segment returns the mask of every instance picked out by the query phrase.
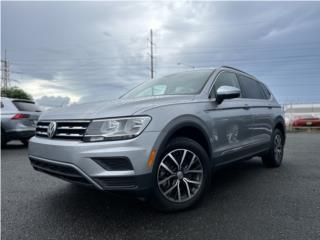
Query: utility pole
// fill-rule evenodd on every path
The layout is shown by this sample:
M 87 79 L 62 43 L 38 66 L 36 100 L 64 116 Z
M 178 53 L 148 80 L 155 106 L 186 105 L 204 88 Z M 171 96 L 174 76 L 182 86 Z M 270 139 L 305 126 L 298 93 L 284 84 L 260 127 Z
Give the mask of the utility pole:
M 154 30 L 150 29 L 150 61 L 151 79 L 155 78 L 154 77 L 154 63 L 153 48 L 153 31 Z
M 9 84 L 10 84 L 10 77 L 9 64 L 7 60 L 6 53 L 6 49 L 5 52 L 4 60 L 1 60 L 1 88 L 2 86 L 5 91 L 7 89 Z

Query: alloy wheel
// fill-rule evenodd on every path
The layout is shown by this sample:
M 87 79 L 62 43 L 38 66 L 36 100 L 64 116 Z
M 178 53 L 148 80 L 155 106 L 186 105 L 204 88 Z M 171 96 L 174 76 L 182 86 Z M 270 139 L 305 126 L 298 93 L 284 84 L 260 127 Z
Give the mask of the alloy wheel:
M 274 157 L 277 162 L 281 162 L 282 160 L 283 154 L 283 150 L 282 137 L 278 134 L 277 134 L 274 139 Z
M 185 149 L 176 149 L 171 151 L 163 157 L 159 165 L 157 175 L 157 183 L 160 191 L 163 196 L 170 201 L 175 203 L 179 203 L 187 201 L 193 198 L 197 193 L 201 187 L 203 183 L 203 176 L 204 172 L 202 163 L 198 156 L 193 152 L 189 150 Z

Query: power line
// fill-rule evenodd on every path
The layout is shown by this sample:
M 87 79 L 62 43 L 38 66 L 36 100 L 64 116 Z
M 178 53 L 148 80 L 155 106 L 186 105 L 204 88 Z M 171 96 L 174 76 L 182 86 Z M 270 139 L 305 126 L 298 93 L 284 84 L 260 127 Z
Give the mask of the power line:
M 240 63 L 247 62 L 252 62 L 263 61 L 261 62 L 268 61 L 296 61 L 300 61 L 300 59 L 311 60 L 310 58 L 319 58 L 320 56 L 320 55 L 293 55 L 289 56 L 274 57 L 264 58 L 251 58 L 247 57 L 243 58 L 231 58 L 227 59 L 223 58 L 214 60 L 207 61 L 209 60 L 199 61 L 197 61 L 197 64 L 206 64 L 206 63 L 210 65 L 215 62 L 219 62 L 219 63 L 228 61 L 233 62 L 242 62 Z M 12 62 L 13 65 L 26 68 L 39 68 L 39 64 L 33 63 L 20 63 Z M 48 69 L 65 69 L 63 68 L 57 68 L 56 66 L 50 65 L 46 65 L 41 67 L 41 68 Z M 104 66 L 106 65 L 101 66 L 101 68 L 106 68 L 119 67 L 120 64 L 112 65 L 105 63 L 103 63 L 108 65 Z M 130 63 L 130 66 L 142 66 L 144 65 L 143 61 L 142 63 Z M 86 67 L 92 68 L 86 64 L 82 64 L 83 68 L 88 68 Z M 169 64 L 171 65 L 161 65 L 164 67 L 172 67 L 173 65 Z M 95 68 L 100 68 L 100 67 L 95 65 Z M 153 57 L 151 59 L 155 58 L 156 57 L 152 54 Z M 77 67 L 80 67 L 79 63 Z
M 214 48 L 210 47 L 202 47 L 204 48 L 199 47 L 201 49 L 208 49 L 205 51 L 182 51 L 178 53 L 162 53 L 160 56 L 182 55 L 203 54 L 226 53 L 230 51 L 237 50 L 242 50 L 246 51 L 251 50 L 255 50 L 255 54 L 258 51 L 262 51 L 266 53 L 275 51 L 277 54 L 280 51 L 290 51 L 293 49 L 288 48 L 291 45 L 289 44 L 278 49 L 274 48 L 254 47 L 250 46 L 241 48 L 229 47 L 231 48 L 225 47 Z M 124 59 L 136 59 L 140 60 L 146 57 L 142 54 L 139 54 L 135 56 L 129 55 L 110 56 L 90 57 L 72 57 L 68 56 L 63 58 L 63 61 L 67 62 L 72 61 L 83 61 L 88 62 L 88 61 L 92 62 L 94 61 L 109 60 L 113 62 L 118 59 L 120 60 Z M 24 60 L 14 60 L 14 62 L 19 63 L 30 63 L 30 61 L 43 63 L 44 62 L 51 62 L 61 61 L 61 57 L 49 58 L 50 57 L 42 58 L 35 57 L 33 58 L 24 58 Z M 307 47 L 301 48 L 294 47 L 293 50 L 298 51 L 312 50 L 315 48 L 309 45 L 312 43 L 308 44 L 307 43 Z M 196 48 L 197 49 L 198 47 L 188 47 L 188 49 Z M 216 49 L 218 51 L 210 51 Z M 153 44 L 154 46 L 154 41 Z
M 224 46 L 218 46 L 214 47 L 208 46 L 189 46 L 186 48 L 191 49 L 218 49 L 216 50 L 225 49 L 233 49 L 231 50 L 240 49 L 264 49 L 269 47 L 274 48 L 278 48 L 289 47 L 304 46 L 319 45 L 320 43 L 319 41 L 312 41 L 314 42 L 310 42 L 284 43 L 276 43 L 278 44 L 271 43 L 263 43 L 261 44 L 257 42 L 255 43 L 259 45 L 253 46 L 254 43 L 246 44 L 235 44 L 227 46 L 223 45 Z M 164 49 L 174 49 L 181 48 L 181 46 L 167 45 L 159 45 L 159 48 Z

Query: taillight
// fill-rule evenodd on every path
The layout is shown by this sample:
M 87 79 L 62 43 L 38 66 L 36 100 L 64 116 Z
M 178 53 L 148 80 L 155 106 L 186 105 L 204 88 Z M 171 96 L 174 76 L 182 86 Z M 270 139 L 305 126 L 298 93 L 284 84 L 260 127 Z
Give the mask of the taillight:
M 30 116 L 26 114 L 22 114 L 18 113 L 19 114 L 15 114 L 11 119 L 13 120 L 24 119 L 29 117 Z

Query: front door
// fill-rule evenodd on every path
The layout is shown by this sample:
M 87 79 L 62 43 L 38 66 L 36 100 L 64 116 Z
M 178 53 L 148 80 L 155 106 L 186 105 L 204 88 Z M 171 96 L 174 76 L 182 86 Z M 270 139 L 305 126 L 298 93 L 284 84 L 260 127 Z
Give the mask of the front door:
M 222 86 L 232 86 L 240 89 L 240 87 L 236 74 L 232 72 L 223 71 L 218 74 L 210 94 L 212 100 L 208 104 L 206 112 L 211 120 L 211 132 L 213 140 L 213 155 L 216 165 L 220 165 L 229 162 L 237 160 L 250 153 L 250 143 L 252 135 L 251 131 L 254 120 L 251 113 L 251 110 L 248 106 L 248 99 L 241 98 L 229 99 L 225 99 L 222 103 L 218 104 L 214 99 L 216 90 Z

